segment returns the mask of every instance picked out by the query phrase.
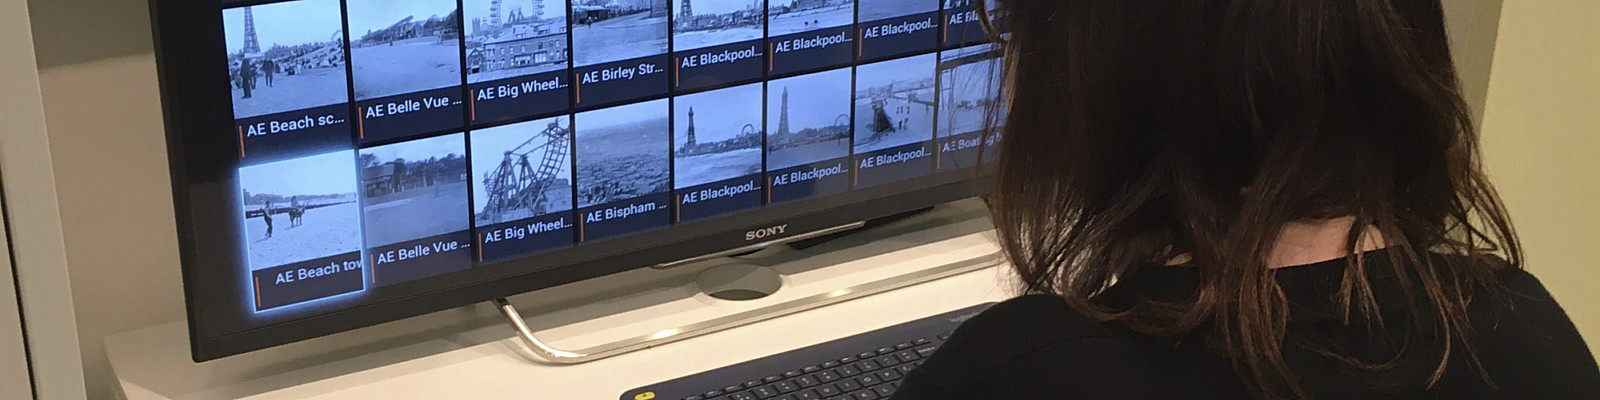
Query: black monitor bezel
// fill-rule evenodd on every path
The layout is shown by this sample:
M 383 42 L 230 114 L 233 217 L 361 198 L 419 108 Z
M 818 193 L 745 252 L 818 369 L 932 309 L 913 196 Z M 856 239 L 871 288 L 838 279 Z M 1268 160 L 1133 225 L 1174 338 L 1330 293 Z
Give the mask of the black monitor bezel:
M 662 263 L 749 245 L 745 231 L 789 223 L 788 236 L 914 210 L 982 194 L 980 187 L 972 182 L 977 172 L 967 169 L 874 187 L 854 189 L 843 194 L 773 206 L 707 221 L 639 234 L 561 251 L 572 256 L 554 266 L 535 269 L 526 257 L 496 266 L 492 272 L 451 274 L 458 279 L 428 279 L 431 285 L 401 286 L 407 288 L 437 286 L 406 295 L 220 335 L 206 335 L 202 328 L 205 312 L 196 296 L 201 266 L 220 261 L 204 254 L 202 243 L 216 238 L 203 226 L 196 225 L 197 204 L 226 195 L 231 189 L 222 185 L 225 172 L 204 169 L 207 157 L 217 157 L 185 144 L 200 143 L 215 129 L 230 130 L 233 124 L 231 106 L 225 93 L 219 96 L 214 82 L 226 80 L 227 69 L 213 59 L 223 52 L 221 9 L 266 1 L 231 3 L 225 6 L 216 0 L 150 0 L 162 105 L 165 120 L 192 358 L 201 362 L 580 281 L 592 279 Z M 584 256 L 592 252 L 610 255 Z

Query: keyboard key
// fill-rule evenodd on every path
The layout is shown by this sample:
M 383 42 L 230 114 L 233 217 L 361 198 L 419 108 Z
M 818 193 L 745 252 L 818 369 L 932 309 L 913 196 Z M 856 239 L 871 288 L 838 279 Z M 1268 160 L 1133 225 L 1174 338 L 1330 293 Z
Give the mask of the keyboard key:
M 888 397 L 892 395 L 896 390 L 895 386 L 888 384 L 880 385 L 872 387 L 873 391 L 882 397 Z
M 884 367 L 889 367 L 894 366 L 900 364 L 900 360 L 894 356 L 888 355 L 877 357 L 874 361 L 878 364 Z
M 822 382 L 826 383 L 835 381 L 841 379 L 838 375 L 832 371 L 823 371 L 816 374 L 816 377 Z
M 698 395 L 695 395 L 684 398 L 683 400 L 701 400 L 705 399 L 702 396 Z
M 926 346 L 928 347 L 923 347 L 915 349 L 916 353 L 921 356 L 925 358 L 932 355 L 937 349 L 937 347 L 931 346 Z
M 840 365 L 841 364 L 837 361 L 829 361 L 822 364 L 822 368 L 834 368 Z
M 917 366 L 913 364 L 901 364 L 895 368 L 903 375 L 908 373 Z
M 807 373 L 807 374 L 816 372 L 821 370 L 821 366 L 812 365 L 814 366 L 810 366 L 803 369 L 803 373 Z
M 864 388 L 860 384 L 853 379 L 846 379 L 839 382 L 836 386 L 842 391 L 847 392 L 851 392 Z
M 867 351 L 869 352 L 863 352 L 857 355 L 858 358 L 863 359 L 869 359 L 873 357 L 875 357 L 876 353 L 871 351 Z
M 915 346 L 920 346 L 927 345 L 932 343 L 929 339 L 923 338 L 919 338 L 913 342 Z
M 722 389 L 723 392 L 730 394 L 740 391 L 744 388 L 738 385 L 732 385 Z
M 772 386 L 782 393 L 788 393 L 793 392 L 800 389 L 800 386 L 791 380 L 792 381 L 782 381 L 777 383 Z
M 856 362 L 859 359 L 855 356 L 846 356 L 848 357 L 841 358 L 839 361 L 841 364 L 846 365 Z
M 759 380 L 751 380 L 753 381 L 748 381 L 743 384 L 747 388 L 752 388 L 758 386 L 759 386 L 763 383 Z
M 815 378 L 811 376 L 802 376 L 793 380 L 803 388 L 808 388 L 817 385 L 821 383 Z
M 795 371 L 791 371 L 785 372 L 783 376 L 786 378 L 793 378 L 797 377 L 801 375 L 801 372 L 797 370 L 793 370 Z
M 773 375 L 763 378 L 763 382 L 766 383 L 771 383 L 776 382 L 782 379 L 779 375 Z
M 895 348 L 898 350 L 904 350 L 913 347 L 913 344 L 910 342 L 907 342 L 903 343 L 897 344 Z
M 877 373 L 877 376 L 883 381 L 894 381 L 902 378 L 902 375 L 894 369 L 886 369 Z
M 921 358 L 921 356 L 917 354 L 917 352 L 910 350 L 906 350 L 898 352 L 894 355 L 903 362 L 910 362 L 915 361 Z
M 748 392 L 738 392 L 740 393 L 735 393 L 728 396 L 728 400 L 760 400 L 755 396 Z
M 893 347 L 884 347 L 877 349 L 877 353 L 880 354 L 887 354 L 891 353 L 895 351 Z
M 829 397 L 840 395 L 842 392 L 835 386 L 831 384 L 825 384 L 816 388 L 816 393 L 824 398 Z
M 775 400 L 800 400 L 794 395 L 786 395 L 781 397 Z
M 864 360 L 853 365 L 858 369 L 863 372 L 871 372 L 876 370 L 880 368 L 874 361 L 870 360 Z
M 880 398 L 874 391 L 870 390 L 862 390 L 851 394 L 855 400 L 877 400 Z
M 777 390 L 771 387 L 765 386 L 761 387 L 758 387 L 750 391 L 761 399 L 765 399 L 775 397 L 781 393 Z
M 866 374 L 856 379 L 861 383 L 862 386 L 870 387 L 883 382 L 876 374 Z
M 701 395 L 708 399 L 714 398 L 722 395 L 725 393 L 721 390 L 711 390 Z
M 814 390 L 807 389 L 795 394 L 796 400 L 820 400 L 822 397 Z
M 851 377 L 862 373 L 857 369 L 852 366 L 846 365 L 835 369 L 841 376 L 846 377 Z
M 953 331 L 949 331 L 942 333 L 937 336 L 939 340 L 948 340 L 949 338 L 953 333 Z

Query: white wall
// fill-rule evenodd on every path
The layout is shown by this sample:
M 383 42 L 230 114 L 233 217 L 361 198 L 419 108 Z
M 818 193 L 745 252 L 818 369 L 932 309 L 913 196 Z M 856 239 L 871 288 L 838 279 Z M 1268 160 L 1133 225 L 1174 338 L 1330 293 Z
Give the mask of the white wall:
M 25 323 L 29 366 L 32 370 L 34 394 L 44 400 L 84 399 L 83 371 L 65 251 L 63 233 L 45 116 L 42 107 L 40 80 L 37 72 L 28 4 L 21 0 L 0 0 L 0 55 L 0 103 L 0 174 L 3 178 L 10 260 L 17 284 L 17 292 L 13 298 L 19 302 Z M 11 373 L 7 373 L 6 386 L 10 386 Z
M 171 196 L 146 0 L 30 0 L 45 114 L 49 125 L 49 135 L 73 294 L 75 300 L 84 374 L 89 398 L 109 398 L 108 370 L 102 348 L 102 338 L 108 334 L 183 319 L 183 300 Z
M 1600 2 L 1593 0 L 1512 0 L 1504 3 L 1490 84 L 1483 131 L 1486 164 L 1519 229 L 1528 255 L 1528 265 L 1566 309 L 1591 343 L 1591 350 L 1600 350 L 1600 273 L 1594 252 L 1600 243 L 1600 161 L 1596 157 L 1600 135 Z

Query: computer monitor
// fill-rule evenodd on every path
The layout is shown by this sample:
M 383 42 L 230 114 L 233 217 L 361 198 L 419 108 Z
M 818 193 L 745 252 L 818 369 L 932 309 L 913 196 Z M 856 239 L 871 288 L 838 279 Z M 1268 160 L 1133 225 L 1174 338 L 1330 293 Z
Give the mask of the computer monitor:
M 763 243 L 973 196 L 975 168 L 984 156 L 984 129 L 996 102 L 999 49 L 986 43 L 969 0 L 152 0 L 193 359 L 203 361 L 663 263 Z

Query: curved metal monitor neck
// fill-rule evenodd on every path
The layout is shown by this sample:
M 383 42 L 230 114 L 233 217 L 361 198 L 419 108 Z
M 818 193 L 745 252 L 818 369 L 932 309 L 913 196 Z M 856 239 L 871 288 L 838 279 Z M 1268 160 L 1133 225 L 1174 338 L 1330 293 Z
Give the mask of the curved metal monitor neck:
M 534 331 L 509 300 L 502 298 L 493 301 L 497 309 L 508 319 L 520 341 L 539 359 L 553 364 L 580 364 L 627 353 L 825 306 L 1001 264 L 1005 258 L 996 250 L 991 253 L 937 265 L 933 265 L 881 279 L 857 283 L 851 286 L 784 301 L 652 333 L 618 340 L 587 348 L 571 350 L 558 348 L 538 338 Z M 779 241 L 766 243 L 657 266 L 658 269 L 667 269 L 714 258 L 740 254 L 762 249 L 772 245 L 826 235 L 861 227 L 862 222 L 818 231 Z

